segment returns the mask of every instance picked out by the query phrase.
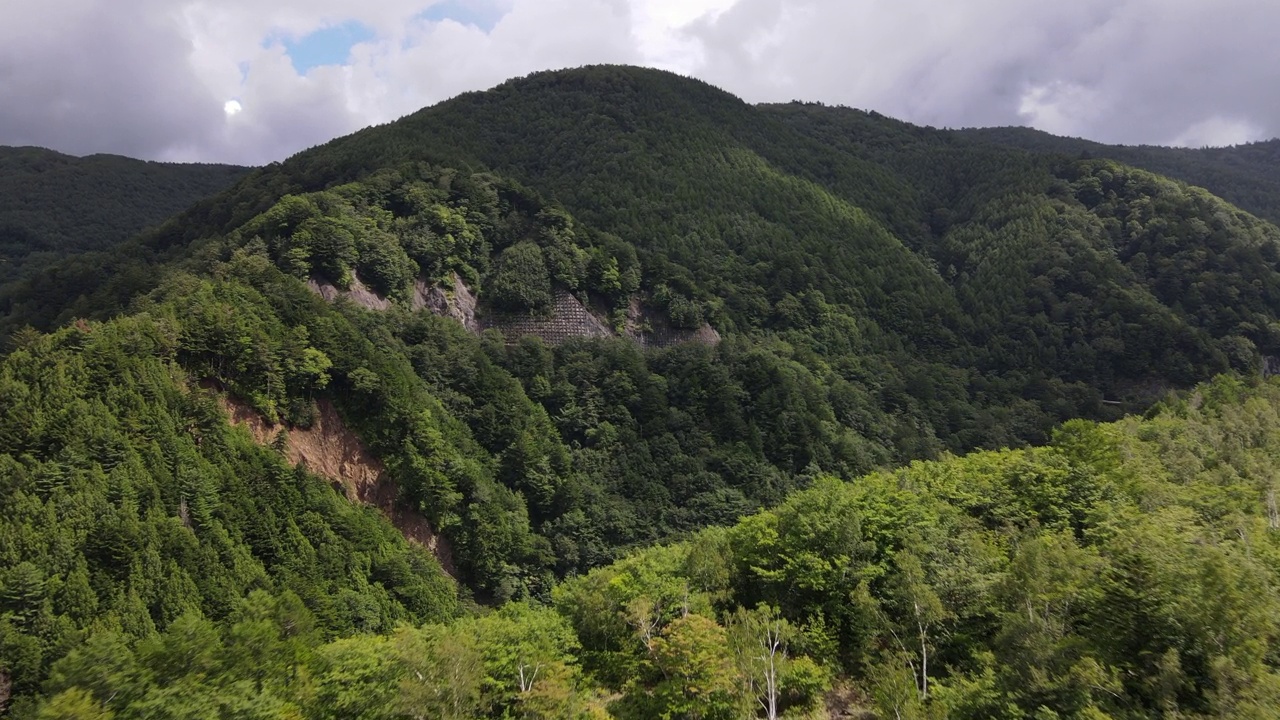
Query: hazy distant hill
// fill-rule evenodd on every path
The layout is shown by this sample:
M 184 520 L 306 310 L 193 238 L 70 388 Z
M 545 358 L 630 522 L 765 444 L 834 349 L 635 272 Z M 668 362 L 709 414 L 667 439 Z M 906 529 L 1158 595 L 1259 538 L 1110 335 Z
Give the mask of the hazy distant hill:
M 248 168 L 223 165 L 146 162 L 113 155 L 95 155 L 78 158 L 35 147 L 0 147 L 0 281 L 12 277 L 29 260 L 109 247 L 185 209 L 198 200 L 224 190 L 248 172 Z

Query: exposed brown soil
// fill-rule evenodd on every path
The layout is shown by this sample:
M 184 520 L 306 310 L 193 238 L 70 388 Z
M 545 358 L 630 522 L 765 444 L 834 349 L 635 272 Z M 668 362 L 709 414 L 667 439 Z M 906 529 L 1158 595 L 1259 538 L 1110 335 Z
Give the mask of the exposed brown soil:
M 426 518 L 420 513 L 398 502 L 399 489 L 387 475 L 383 464 L 342 421 L 332 403 L 325 398 L 317 402 L 318 411 L 316 421 L 308 428 L 289 428 L 282 450 L 289 462 L 327 479 L 342 490 L 348 499 L 378 508 L 409 541 L 430 551 L 449 575 L 455 575 L 450 546 L 446 540 L 435 533 Z M 275 446 L 284 425 L 272 425 L 252 407 L 224 393 L 217 396 L 233 424 L 245 427 L 260 445 Z

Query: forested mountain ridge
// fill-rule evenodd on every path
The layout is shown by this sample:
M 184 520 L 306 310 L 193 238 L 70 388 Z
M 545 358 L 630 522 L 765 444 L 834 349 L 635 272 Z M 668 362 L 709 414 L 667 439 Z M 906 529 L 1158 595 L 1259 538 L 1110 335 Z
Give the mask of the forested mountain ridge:
M 146 162 L 113 155 L 73 157 L 37 147 L 0 147 L 0 283 L 19 276 L 26 263 L 54 260 L 70 253 L 107 249 L 157 224 L 197 202 L 224 190 L 248 172 L 248 168 L 225 165 Z
M 959 130 L 957 134 L 982 141 L 1039 152 L 1078 157 L 1108 158 L 1205 188 L 1234 204 L 1274 223 L 1280 223 L 1280 138 L 1229 147 L 1177 148 L 1154 146 L 1125 146 L 1109 145 L 1076 138 L 1059 137 L 1029 128 L 1008 127 Z
M 880 716 L 1059 717 L 1238 714 L 1267 706 L 1273 689 L 1272 564 L 1261 558 L 1224 583 L 1266 599 L 1252 613 L 1233 604 L 1197 609 L 1162 597 L 1127 626 L 1105 625 L 1105 613 L 1150 588 L 1209 587 L 1245 550 L 1267 555 L 1274 388 L 1221 379 L 1145 424 L 1055 426 L 1076 417 L 1114 419 L 1231 368 L 1251 377 L 1280 349 L 1280 230 L 1201 190 L 1110 161 L 1036 156 L 845 109 L 798 104 L 752 107 L 706 84 L 644 69 L 607 67 L 539 74 L 458 99 L 271 165 L 116 251 L 73 256 L 0 293 L 11 345 L 0 367 L 0 459 L 5 465 L 0 551 L 11 572 L 0 578 L 0 668 L 19 694 L 21 716 L 133 716 L 760 717 L 753 632 L 787 634 L 787 675 L 774 706 L 815 716 L 833 678 L 842 677 L 845 709 L 875 707 Z M 421 515 L 452 545 L 457 587 L 379 514 L 290 463 L 289 436 L 335 414 L 380 462 L 402 508 Z M 471 319 L 546 318 L 565 297 L 595 317 L 603 336 L 547 343 Z M 1160 507 L 1186 531 L 1158 547 L 1205 544 L 1194 578 L 1129 551 Z M 716 328 L 721 341 L 647 349 L 635 340 L 636 309 L 677 329 Z M 233 430 L 210 387 L 277 428 L 265 448 Z M 949 452 L 1052 441 L 1053 447 L 946 459 Z M 1237 642 L 1226 617 L 1246 619 L 1258 643 Z M 1025 544 L 1071 573 L 1046 578 Z M 874 470 L 922 458 L 944 458 L 894 474 Z M 198 658 L 185 675 L 168 664 L 177 655 Z M 1140 631 L 1156 620 L 1168 631 L 1153 640 Z M 699 533 L 691 544 L 639 550 Z M 504 608 L 475 616 L 473 602 Z
M 599 67 L 538 74 L 452 100 L 392 123 L 342 138 L 255 173 L 225 195 L 202 202 L 130 251 L 160 258 L 185 255 L 186 243 L 236 230 L 288 193 L 316 192 L 414 159 L 473 172 L 486 170 L 560 204 L 578 226 L 634 247 L 644 291 L 662 293 L 690 323 L 700 317 L 722 332 L 773 335 L 819 356 L 856 354 L 887 359 L 837 371 L 848 383 L 885 385 L 912 398 L 872 401 L 929 406 L 929 397 L 971 398 L 950 407 L 918 408 L 928 426 L 911 455 L 1040 437 L 1055 422 L 1079 415 L 1103 417 L 1102 399 L 1148 403 L 1162 387 L 1195 382 L 1227 368 L 1257 369 L 1261 356 L 1280 353 L 1274 327 L 1275 229 L 1197 190 L 1109 162 L 1042 158 L 851 110 L 798 104 L 753 107 L 704 83 L 648 69 Z M 39 325 L 120 305 L 153 282 L 155 274 L 138 265 L 104 275 L 102 263 L 130 264 L 118 258 L 96 258 L 60 268 L 0 297 L 11 321 Z M 1012 433 L 1000 427 L 1009 419 L 945 415 L 977 395 L 1026 415 Z M 972 427 L 991 427 L 990 437 L 959 437 Z M 1035 409 L 1018 402 L 1038 395 Z

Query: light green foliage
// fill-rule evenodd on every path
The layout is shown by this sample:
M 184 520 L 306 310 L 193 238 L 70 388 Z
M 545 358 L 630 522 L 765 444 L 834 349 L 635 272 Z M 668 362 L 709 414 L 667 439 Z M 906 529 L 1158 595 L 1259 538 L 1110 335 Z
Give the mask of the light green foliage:
M 73 688 L 55 696 L 42 706 L 37 716 L 37 720 L 111 720 L 116 716 L 112 712 L 104 708 L 87 692 L 78 688 Z
M 377 628 L 398 620 L 440 618 L 455 612 L 454 590 L 433 562 L 375 516 L 335 495 L 324 482 L 289 467 L 280 456 L 233 429 L 208 392 L 188 384 L 177 360 L 185 353 L 194 366 L 225 361 L 225 379 L 279 405 L 294 392 L 309 392 L 324 378 L 325 354 L 304 344 L 306 336 L 260 320 L 252 296 L 220 294 L 229 289 L 191 278 L 152 299 L 151 312 L 105 324 L 81 324 L 41 338 L 6 356 L 0 364 L 0 404 L 15 410 L 0 417 L 3 527 L 0 543 L 0 643 L 17 695 L 32 693 L 56 661 L 91 635 L 114 639 L 81 667 L 113 677 L 137 674 L 120 648 L 137 641 L 138 664 L 159 678 L 176 671 L 197 675 L 219 673 L 231 659 L 209 649 L 214 622 L 228 622 L 236 646 L 246 653 L 237 663 L 270 673 L 270 662 L 293 662 L 297 643 L 311 644 L 312 613 L 327 630 L 347 627 L 349 600 L 372 607 Z M 299 617 L 287 638 L 264 629 L 264 622 L 280 615 Z M 104 678 L 92 686 L 104 702 L 114 681 Z M 245 299 L 234 311 L 214 298 Z M 208 299 L 205 313 L 185 291 Z M 220 342 L 239 350 L 214 351 Z M 247 596 L 256 610 L 241 607 Z
M 661 612 L 660 587 L 681 590 L 682 574 L 690 608 L 712 600 L 729 627 L 731 646 L 745 649 L 762 624 L 775 623 L 787 643 L 787 660 L 839 668 L 853 676 L 886 717 L 960 717 L 1138 717 L 1153 713 L 1249 715 L 1274 692 L 1277 675 L 1273 659 L 1280 605 L 1274 592 L 1275 552 L 1269 472 L 1252 459 L 1278 452 L 1270 429 L 1280 427 L 1280 390 L 1274 384 L 1248 386 L 1225 377 L 1148 419 L 1101 427 L 1075 421 L 1058 433 L 1059 444 L 1032 451 L 984 452 L 867 477 L 852 484 L 824 482 L 727 531 L 704 532 L 685 550 L 649 551 L 565 585 L 557 603 L 574 621 L 592 663 L 613 669 L 620 687 L 653 671 L 653 649 L 674 620 Z M 737 654 L 748 677 L 758 677 L 760 655 Z M 1037 487 L 1063 498 L 1064 514 L 1037 499 Z M 776 598 L 780 618 L 767 608 L 745 612 L 762 598 Z M 745 680 L 738 701 L 754 700 L 759 681 Z M 622 592 L 638 576 L 657 594 Z M 628 697 L 655 697 L 658 675 L 654 679 Z M 1239 497 L 1227 512 L 1207 497 Z M 670 568 L 659 575 L 636 575 L 640 568 Z M 821 692 L 820 671 L 805 687 Z
M 489 717 L 572 718 L 586 706 L 577 687 L 580 678 L 575 658 L 579 643 L 564 619 L 549 609 L 515 602 L 494 613 L 456 622 L 448 626 L 428 626 L 419 630 L 403 629 L 395 637 L 397 652 L 408 669 L 401 683 L 400 708 L 412 717 L 451 718 Z
M 404 629 L 395 638 L 396 650 L 408 670 L 401 682 L 396 705 L 400 712 L 414 718 L 440 718 L 444 720 L 460 720 L 473 717 L 479 712 L 484 678 L 483 659 L 472 635 L 456 632 L 452 628 L 437 626 L 420 630 Z
M 317 649 L 312 679 L 314 686 L 309 702 L 311 717 L 341 717 L 356 720 L 372 720 L 391 717 L 397 697 L 397 681 L 404 672 L 395 663 L 395 657 L 386 638 L 378 636 L 359 635 L 337 640 Z
M 712 620 L 696 613 L 673 620 L 653 642 L 653 664 L 665 679 L 654 688 L 654 702 L 661 718 L 687 718 L 691 720 L 713 720 L 733 717 L 735 684 L 727 634 Z
M 1074 422 L 1057 434 L 1060 443 L 1032 451 L 988 451 L 868 476 L 852 484 L 826 479 L 730 529 L 704 531 L 685 544 L 648 549 L 562 584 L 554 592 L 555 610 L 524 601 L 442 624 L 400 627 L 392 638 L 364 635 L 324 643 L 310 611 L 292 594 L 249 593 L 219 622 L 188 610 L 157 633 L 131 643 L 124 633 L 99 628 L 51 667 L 40 712 L 193 717 L 484 717 L 603 717 L 606 703 L 614 717 L 729 718 L 794 716 L 812 711 L 838 673 L 885 717 L 1265 717 L 1280 684 L 1274 657 L 1280 629 L 1269 470 L 1258 461 L 1279 452 L 1280 386 L 1224 378 L 1168 405 L 1151 418 L 1103 426 Z M 5 579 L 5 622 L 18 629 L 43 622 L 47 610 L 29 611 L 50 588 L 46 575 L 16 564 Z M 1029 489 L 1077 482 L 1109 488 L 1079 496 L 1073 513 L 1048 513 Z
M 710 720 L 735 718 L 741 705 L 728 635 L 718 623 L 704 615 L 686 612 L 657 629 L 642 626 L 638 631 L 646 645 L 644 659 L 626 685 L 624 695 L 609 708 L 621 719 L 666 718 L 673 720 Z
M 740 607 L 726 618 L 726 626 L 740 693 L 753 716 L 776 719 L 789 712 L 795 713 L 815 710 L 820 705 L 823 692 L 829 689 L 830 680 L 825 669 L 806 656 L 793 657 L 794 648 L 804 643 L 803 633 L 781 616 L 778 608 L 762 605 L 751 611 Z

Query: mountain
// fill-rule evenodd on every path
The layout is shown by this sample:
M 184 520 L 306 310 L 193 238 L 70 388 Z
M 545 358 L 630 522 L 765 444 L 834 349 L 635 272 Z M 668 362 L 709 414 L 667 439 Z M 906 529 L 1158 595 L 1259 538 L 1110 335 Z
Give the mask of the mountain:
M 965 137 L 1035 152 L 1080 157 L 1108 158 L 1205 188 L 1243 209 L 1274 223 L 1280 223 L 1280 146 L 1280 138 L 1229 147 L 1193 148 L 1176 148 L 1153 146 L 1125 146 L 1107 145 L 1081 139 L 1060 137 L 1029 128 L 1007 127 L 962 130 L 957 133 Z
M 1261 713 L 1275 695 L 1274 490 L 1267 467 L 1279 399 L 1260 375 L 1280 354 L 1280 229 L 1202 189 L 1108 159 L 1044 155 L 843 108 L 798 104 L 753 106 L 699 81 L 639 68 L 596 67 L 531 75 L 338 140 L 261 169 L 120 246 L 70 255 L 0 290 L 7 351 L 0 364 L 0 558 L 0 685 L 11 684 L 16 716 L 367 717 L 756 717 L 759 687 L 774 687 L 772 708 L 817 714 L 823 701 L 888 716 L 1129 717 Z M 760 635 L 773 646 L 772 681 L 756 661 Z
M 224 190 L 249 171 L 245 168 L 221 165 L 146 162 L 113 155 L 94 155 L 78 158 L 35 147 L 0 147 L 0 283 L 18 276 L 26 264 L 52 259 L 70 253 L 109 248 L 201 200 Z
M 1106 399 L 1140 407 L 1171 385 L 1186 385 L 1231 367 L 1255 370 L 1280 341 L 1273 328 L 1275 228 L 1203 192 L 1108 161 L 1036 157 L 846 109 L 799 105 L 752 107 L 706 84 L 653 71 L 605 67 L 537 75 L 481 93 L 469 94 L 387 125 L 329 143 L 254 174 L 228 193 L 208 200 L 142 242 L 139 255 L 181 254 L 190 242 L 235 231 L 288 193 L 315 192 L 414 161 L 498 175 L 560 205 L 583 227 L 634 247 L 645 291 L 680 306 L 681 321 L 694 327 L 703 318 L 720 332 L 776 336 L 823 358 L 857 351 L 864 367 L 835 369 L 846 382 L 876 389 L 870 406 L 912 407 L 895 444 L 917 446 L 900 457 L 1039 438 L 1056 422 L 1075 416 L 1107 417 Z M 34 280 L 39 292 L 9 294 L 10 317 L 38 326 L 125 302 L 139 289 L 155 278 L 144 268 L 105 276 L 117 286 L 102 288 L 97 261 Z M 978 395 L 990 409 L 956 413 Z M 46 300 L 61 285 L 62 299 Z

